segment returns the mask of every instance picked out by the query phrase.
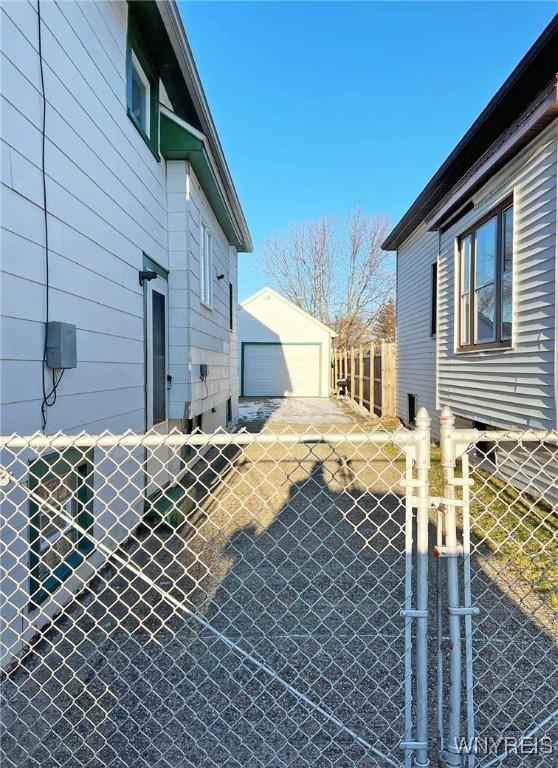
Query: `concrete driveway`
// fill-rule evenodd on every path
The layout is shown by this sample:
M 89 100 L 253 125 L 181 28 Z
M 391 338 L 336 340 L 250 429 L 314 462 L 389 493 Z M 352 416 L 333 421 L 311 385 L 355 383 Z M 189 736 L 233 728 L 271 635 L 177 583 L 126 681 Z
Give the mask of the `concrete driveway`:
M 305 429 L 316 428 L 320 430 L 326 429 L 330 426 L 344 425 L 343 429 L 347 430 L 354 426 L 358 420 L 357 414 L 347 403 L 327 398 L 241 398 L 239 405 L 239 422 L 241 427 L 245 427 L 251 430 L 267 428 L 273 431 L 280 431 L 282 427 L 301 427 Z

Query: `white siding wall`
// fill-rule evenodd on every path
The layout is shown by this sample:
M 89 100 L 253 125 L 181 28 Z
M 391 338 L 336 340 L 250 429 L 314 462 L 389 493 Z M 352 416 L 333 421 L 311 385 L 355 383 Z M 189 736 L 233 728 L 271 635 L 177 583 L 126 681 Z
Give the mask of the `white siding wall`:
M 238 361 L 240 378 L 241 354 L 241 342 L 318 343 L 322 345 L 321 362 L 321 396 L 328 396 L 330 387 L 331 337 L 328 331 L 300 312 L 292 305 L 270 292 L 268 300 L 263 293 L 246 302 L 246 306 L 240 306 L 238 314 L 239 340 Z
M 143 292 L 137 280 L 145 252 L 164 267 L 168 266 L 165 164 L 157 162 L 126 115 L 125 63 L 127 20 L 127 3 L 45 3 L 41 4 L 44 73 L 47 102 L 46 125 L 46 165 L 50 258 L 50 318 L 77 325 L 77 368 L 65 371 L 55 407 L 49 409 L 47 432 L 144 429 L 144 377 Z M 0 350 L 2 359 L 0 385 L 0 431 L 29 434 L 41 428 L 42 368 L 45 310 L 45 264 L 41 156 L 42 103 L 38 51 L 38 18 L 35 3 L 15 2 L 2 5 L 2 107 L 1 118 L 2 206 Z M 8 620 L 3 637 L 16 653 L 24 634 L 45 623 L 90 575 L 103 556 L 96 551 L 37 612 L 30 610 L 27 559 L 28 537 L 28 503 L 21 498 L 17 510 L 6 501 L 1 513 L 11 524 L 1 532 L 10 542 L 9 555 L 21 557 L 18 586 L 10 596 L 11 606 L 1 613 Z M 109 545 L 114 547 L 139 520 L 140 504 L 133 510 L 114 474 L 112 491 L 101 480 L 100 452 L 96 453 L 95 533 L 99 537 L 112 525 Z M 14 469 L 26 479 L 25 467 L 32 454 L 28 451 Z M 129 482 L 131 468 L 123 464 L 122 486 Z
M 207 431 L 218 426 L 226 426 L 226 400 L 235 394 L 233 382 L 236 375 L 236 365 L 233 357 L 236 331 L 230 332 L 229 313 L 229 282 L 233 282 L 233 291 L 236 296 L 237 255 L 235 249 L 231 248 L 201 188 L 192 168 L 188 165 L 188 224 L 187 241 L 189 270 L 188 293 L 190 336 L 190 356 L 187 374 L 191 396 L 191 415 L 209 412 L 204 418 L 203 429 Z M 212 268 L 212 309 L 201 303 L 200 280 L 200 230 L 202 220 L 211 232 Z M 208 365 L 207 387 L 200 379 L 199 373 L 202 362 Z M 221 280 L 216 279 L 218 274 L 225 275 Z M 236 315 L 236 304 L 233 302 L 233 311 Z M 238 409 L 233 401 L 233 413 Z M 212 407 L 218 412 L 211 415 Z M 233 329 L 236 324 L 234 317 Z
M 188 221 L 187 172 L 188 164 L 184 161 L 168 161 L 167 166 L 167 190 L 169 261 L 169 372 L 172 377 L 172 385 L 169 391 L 169 417 L 172 421 L 186 419 L 185 405 L 191 398 L 189 367 L 190 344 L 189 309 L 189 297 L 190 275 L 188 251 Z
M 238 369 L 239 341 L 238 343 L 239 331 L 238 294 L 238 256 L 235 248 L 231 245 L 230 250 L 230 270 L 231 280 L 233 287 L 233 331 L 231 335 L 231 341 L 229 362 L 232 394 L 232 418 L 234 423 L 238 422 L 240 384 Z
M 181 419 L 192 391 L 195 413 L 217 408 L 203 427 L 209 429 L 225 422 L 225 403 L 235 385 L 236 349 L 229 329 L 228 296 L 229 278 L 236 285 L 236 252 L 231 250 L 194 178 L 190 185 L 191 199 L 187 201 L 186 163 L 167 163 L 155 159 L 126 114 L 125 73 L 127 2 L 43 2 L 43 58 L 47 100 L 46 159 L 50 253 L 50 318 L 77 325 L 77 368 L 65 372 L 55 406 L 49 410 L 47 432 L 144 430 L 144 346 L 143 291 L 138 282 L 144 252 L 163 267 L 169 268 L 170 364 L 174 378 L 170 401 L 171 416 Z M 42 105 L 38 52 L 38 19 L 35 4 L 21 0 L 0 7 L 2 40 L 1 123 L 2 202 L 0 357 L 0 432 L 29 434 L 41 428 L 41 382 L 45 311 L 45 263 L 41 160 Z M 43 625 L 46 616 L 59 610 L 102 557 L 97 552 L 73 574 L 39 612 L 28 611 L 28 506 L 25 498 L 15 498 L 2 509 L 2 517 L 11 521 L 1 532 L 11 558 L 19 558 L 18 584 L 1 614 L 6 623 L 2 640 L 16 653 L 31 625 Z M 112 525 L 116 514 L 123 525 L 112 528 L 112 547 L 139 519 L 125 495 L 119 496 L 117 475 L 112 476 L 113 489 L 98 490 L 94 511 L 97 536 Z M 214 311 L 206 310 L 199 304 L 199 219 L 201 211 L 211 228 L 214 253 Z M 198 376 L 200 361 L 209 364 L 209 397 L 204 402 Z M 122 464 L 122 486 L 131 481 L 132 468 Z M 22 455 L 17 470 L 24 477 L 29 453 Z M 100 487 L 102 470 L 97 464 L 96 485 Z M 217 272 L 226 274 L 222 282 L 215 279 Z
M 397 400 L 397 415 L 406 423 L 408 419 L 408 394 L 414 394 L 416 398 L 416 408 L 426 407 L 432 420 L 432 427 L 435 432 L 438 414 L 436 410 L 436 338 L 431 336 L 431 286 L 432 264 L 437 261 L 438 235 L 421 226 L 407 240 L 398 250 L 397 257 Z
M 125 64 L 127 3 L 48 3 L 42 3 L 44 75 L 47 98 L 46 159 L 50 252 L 50 317 L 77 325 L 78 367 L 65 372 L 56 406 L 49 410 L 48 431 L 143 429 L 144 422 L 143 294 L 137 279 L 143 252 L 167 267 L 165 164 L 157 162 L 126 115 Z M 41 375 L 45 309 L 45 269 L 41 174 L 41 133 L 42 107 L 38 52 L 38 19 L 34 3 L 16 2 L 2 5 L 2 254 L 1 396 L 2 400 L 2 432 L 31 433 L 40 427 Z
M 449 404 L 458 416 L 503 428 L 550 428 L 556 426 L 555 375 L 556 333 L 555 300 L 557 178 L 557 125 L 556 121 L 474 195 L 475 208 L 442 235 L 439 271 L 439 400 L 441 405 Z M 456 322 L 455 311 L 456 237 L 513 191 L 515 204 L 514 237 L 514 328 L 513 349 L 501 351 L 465 353 L 456 353 Z

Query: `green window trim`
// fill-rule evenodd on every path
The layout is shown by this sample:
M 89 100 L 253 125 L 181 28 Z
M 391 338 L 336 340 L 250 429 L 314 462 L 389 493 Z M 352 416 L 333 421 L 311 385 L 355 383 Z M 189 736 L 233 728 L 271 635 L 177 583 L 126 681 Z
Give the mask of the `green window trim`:
M 76 523 L 82 528 L 88 530 L 92 528 L 94 519 L 92 511 L 93 499 L 93 460 L 92 449 L 84 452 L 72 446 L 61 453 L 55 452 L 33 460 L 29 463 L 29 489 L 37 491 L 49 476 L 62 477 L 75 476 L 75 486 L 72 490 L 71 498 L 75 503 L 77 510 L 75 517 Z M 72 545 L 69 552 L 46 578 L 41 577 L 41 547 L 40 508 L 34 501 L 29 501 L 29 540 L 30 608 L 36 608 L 58 589 L 94 548 L 93 540 L 82 533 Z
M 158 162 L 160 161 L 159 148 L 159 72 L 146 52 L 146 48 L 142 41 L 141 35 L 132 13 L 129 13 L 126 58 L 126 93 L 127 115 Z M 135 55 L 149 83 L 150 108 L 149 113 L 149 136 L 132 113 L 131 107 L 132 103 L 132 53 Z

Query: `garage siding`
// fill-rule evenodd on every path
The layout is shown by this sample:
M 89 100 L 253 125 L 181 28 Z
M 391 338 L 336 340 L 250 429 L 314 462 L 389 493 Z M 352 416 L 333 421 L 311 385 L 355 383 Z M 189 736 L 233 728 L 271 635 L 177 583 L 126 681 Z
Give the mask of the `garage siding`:
M 328 396 L 330 383 L 331 349 L 332 331 L 287 300 L 266 287 L 240 305 L 238 317 L 239 337 L 239 378 L 242 384 L 243 369 L 242 360 L 246 353 L 247 345 L 273 345 L 284 346 L 282 351 L 276 358 L 280 361 L 279 374 L 286 376 L 285 354 L 289 365 L 294 366 L 289 376 L 297 379 L 294 395 L 302 391 L 308 392 L 299 396 Z M 305 375 L 295 359 L 297 353 L 287 351 L 296 345 L 300 347 L 305 345 L 314 350 L 306 359 L 306 368 L 307 382 L 302 381 L 298 378 Z M 242 394 L 254 396 L 266 396 L 266 391 L 256 392 L 251 386 Z M 249 347 L 252 358 L 259 353 L 252 351 L 255 347 Z M 318 379 L 320 386 L 315 386 Z M 281 382 L 277 381 L 279 389 Z
M 246 396 L 262 396 L 281 397 L 285 396 L 318 397 L 321 393 L 321 344 L 245 343 L 242 350 L 243 357 L 242 366 L 242 393 Z

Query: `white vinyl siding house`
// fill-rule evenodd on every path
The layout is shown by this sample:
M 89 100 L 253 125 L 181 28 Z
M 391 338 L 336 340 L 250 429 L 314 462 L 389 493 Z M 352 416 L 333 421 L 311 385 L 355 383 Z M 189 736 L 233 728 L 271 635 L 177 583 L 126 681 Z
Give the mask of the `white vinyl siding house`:
M 555 377 L 556 351 L 556 302 L 555 298 L 556 252 L 557 160 L 558 122 L 556 121 L 474 195 L 474 208 L 440 236 L 439 271 L 439 292 L 445 299 L 439 309 L 438 368 L 438 406 L 450 405 L 461 418 L 500 428 L 519 428 L 550 429 L 556 425 Z M 509 348 L 459 352 L 459 311 L 457 301 L 457 271 L 456 240 L 459 234 L 513 194 L 514 228 L 513 251 L 513 316 L 511 344 Z
M 331 376 L 331 356 L 332 340 L 335 334 L 332 330 L 271 289 L 264 288 L 241 303 L 239 311 L 239 376 L 242 396 L 283 397 L 289 396 L 312 397 L 328 396 Z
M 223 412 L 228 398 L 236 388 L 236 355 L 229 330 L 228 285 L 236 282 L 236 254 L 239 243 L 230 244 L 187 159 L 179 163 L 153 152 L 134 123 L 151 119 L 148 94 L 144 94 L 145 118 L 128 116 L 127 74 L 129 56 L 144 72 L 133 48 L 127 50 L 129 33 L 128 3 L 41 3 L 46 105 L 45 161 L 50 255 L 49 319 L 73 323 L 77 328 L 78 367 L 66 371 L 58 390 L 56 406 L 48 410 L 47 431 L 141 430 L 150 425 L 146 412 L 144 291 L 154 286 L 137 281 L 147 257 L 163 271 L 168 287 L 166 312 L 168 316 L 168 419 L 182 422 L 202 406 L 199 378 L 191 368 L 201 359 L 209 366 L 208 385 L 212 393 L 205 403 L 206 411 L 218 405 Z M 41 377 L 46 305 L 43 199 L 41 175 L 42 98 L 38 57 L 38 15 L 32 3 L 12 3 L 2 7 L 2 250 L 1 391 L 0 426 L 3 432 L 31 433 L 40 428 Z M 200 278 L 199 227 L 203 219 L 212 253 L 206 255 L 202 301 L 215 304 L 211 313 L 200 308 Z M 226 200 L 236 198 L 225 171 L 218 183 L 237 228 L 243 228 L 242 213 Z
M 433 373 L 436 369 L 436 335 L 432 333 L 431 301 L 432 279 L 432 264 L 437 263 L 438 237 L 436 233 L 428 232 L 421 226 L 402 245 L 398 252 L 396 281 L 397 305 L 397 356 L 398 366 L 397 412 L 406 423 L 410 423 L 409 412 L 409 396 L 414 397 L 415 412 L 421 407 L 426 407 L 430 414 L 434 415 L 436 407 L 436 382 Z
M 388 237 L 383 247 L 397 251 L 398 416 L 408 423 L 408 395 L 416 395 L 416 408 L 424 404 L 433 418 L 433 433 L 438 436 L 437 414 L 443 406 L 450 405 L 460 424 L 491 428 L 556 428 L 558 367 L 556 329 L 558 110 L 558 90 L 553 52 L 558 41 L 558 18 L 556 16 Z M 432 263 L 437 264 L 436 328 L 428 326 L 432 310 Z
M 44 176 L 48 229 L 49 319 L 76 326 L 77 366 L 63 371 L 55 404 L 47 410 L 46 433 L 89 433 L 179 429 L 188 432 L 195 417 L 208 432 L 236 418 L 238 394 L 236 330 L 230 331 L 230 285 L 236 308 L 237 252 L 251 249 L 250 237 L 208 108 L 175 3 L 84 2 L 40 2 L 45 99 Z M 48 386 L 52 370 L 43 368 L 47 291 L 42 159 L 43 100 L 39 51 L 38 3 L 14 2 L 1 6 L 2 60 L 0 138 L 2 153 L 0 296 L 0 431 L 25 435 L 41 430 L 42 374 L 45 369 Z M 2 609 L 3 641 L 11 654 L 66 603 L 104 558 L 94 547 L 55 586 L 34 588 L 28 562 L 32 512 L 20 498 L 17 516 L 2 507 L 2 519 L 11 523 L 1 529 L 2 543 L 19 562 L 18 584 L 10 598 L 10 608 Z M 90 513 L 96 537 L 110 529 L 110 546 L 117 546 L 143 518 L 137 490 L 145 481 L 140 461 L 122 462 L 116 471 L 107 468 L 102 450 L 95 447 L 86 458 L 92 465 Z M 200 291 L 200 225 L 204 221 L 211 249 L 206 276 L 206 307 Z M 25 482 L 32 482 L 38 458 L 29 450 L 15 469 Z M 182 469 L 178 457 L 168 465 L 172 473 Z M 170 472 L 159 479 L 160 485 L 174 481 Z M 205 381 L 200 381 L 200 364 L 208 367 Z M 144 487 L 146 497 L 154 487 Z
M 238 407 L 236 320 L 230 329 L 230 284 L 233 290 L 233 319 L 236 315 L 237 277 L 237 250 L 228 241 L 215 216 L 192 167 L 185 161 L 169 161 L 169 228 L 170 256 L 173 267 L 169 276 L 171 301 L 169 324 L 170 372 L 173 378 L 170 393 L 170 420 L 202 418 L 202 427 L 206 432 L 227 424 L 227 402 L 231 399 L 232 421 L 236 420 Z M 208 373 L 206 382 L 200 379 L 200 365 L 206 365 Z

